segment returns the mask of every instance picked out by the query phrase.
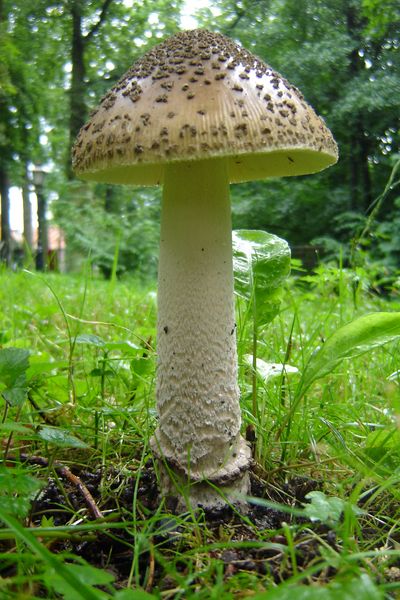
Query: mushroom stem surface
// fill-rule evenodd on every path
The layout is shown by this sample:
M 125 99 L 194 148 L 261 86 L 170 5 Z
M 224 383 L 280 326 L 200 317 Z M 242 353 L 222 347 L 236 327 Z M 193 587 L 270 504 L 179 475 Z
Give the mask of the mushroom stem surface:
M 241 419 L 237 378 L 237 359 L 232 260 L 231 220 L 227 166 L 224 159 L 169 163 L 165 168 L 160 247 L 158 302 L 158 340 L 157 405 L 159 416 L 159 425 L 153 440 L 153 447 L 172 469 L 192 482 L 210 480 L 217 485 L 230 485 L 237 479 L 241 479 L 250 462 L 250 450 L 240 435 Z

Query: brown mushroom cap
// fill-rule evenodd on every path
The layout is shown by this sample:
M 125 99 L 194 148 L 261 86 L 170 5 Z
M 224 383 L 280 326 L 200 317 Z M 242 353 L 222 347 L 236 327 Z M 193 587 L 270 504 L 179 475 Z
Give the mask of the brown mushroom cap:
M 83 179 L 114 183 L 150 185 L 163 183 L 164 164 L 174 161 L 201 160 L 226 156 L 230 182 L 237 182 L 276 176 L 300 175 L 319 171 L 337 161 L 337 146 L 325 123 L 304 100 L 300 92 L 266 64 L 234 42 L 220 34 L 202 30 L 180 32 L 154 48 L 139 59 L 103 99 L 79 134 L 73 150 L 73 169 Z

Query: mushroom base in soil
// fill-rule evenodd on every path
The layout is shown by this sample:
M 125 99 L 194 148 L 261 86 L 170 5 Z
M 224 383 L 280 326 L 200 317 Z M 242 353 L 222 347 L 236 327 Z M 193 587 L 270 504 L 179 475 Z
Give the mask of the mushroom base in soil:
M 150 444 L 160 464 L 162 493 L 180 498 L 177 505 L 183 508 L 186 500 L 194 507 L 199 504 L 209 507 L 242 499 L 248 491 L 248 470 L 251 463 L 250 449 L 240 434 L 241 423 L 237 377 L 236 336 L 234 309 L 229 183 L 317 172 L 335 163 L 338 155 L 335 141 L 323 121 L 306 102 L 298 90 L 262 61 L 224 35 L 203 30 L 179 32 L 155 47 L 138 60 L 106 95 L 79 134 L 73 150 L 73 168 L 78 177 L 98 182 L 164 186 L 160 250 L 159 285 L 157 400 L 159 424 Z
M 190 498 L 191 505 L 217 505 L 228 501 L 237 502 L 248 492 L 248 470 L 251 458 L 250 448 L 240 434 L 241 416 L 237 378 L 236 327 L 233 286 L 231 218 L 227 161 L 223 159 L 171 163 L 165 168 L 162 210 L 158 285 L 157 376 L 157 404 L 159 416 L 159 425 L 152 441 L 153 450 L 160 459 L 163 495 Z M 222 494 L 215 490 L 220 487 Z

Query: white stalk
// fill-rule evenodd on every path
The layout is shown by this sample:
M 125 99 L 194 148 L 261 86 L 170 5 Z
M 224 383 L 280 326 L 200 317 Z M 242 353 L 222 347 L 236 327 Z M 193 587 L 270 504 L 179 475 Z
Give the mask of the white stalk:
M 226 164 L 222 159 L 168 164 L 165 174 L 161 226 L 158 295 L 158 339 L 157 404 L 159 416 L 159 425 L 152 445 L 174 470 L 193 481 L 210 480 L 219 485 L 228 484 L 240 477 L 249 465 L 249 449 L 240 435 L 241 420 L 237 376 L 236 330 L 234 308 L 230 200 Z

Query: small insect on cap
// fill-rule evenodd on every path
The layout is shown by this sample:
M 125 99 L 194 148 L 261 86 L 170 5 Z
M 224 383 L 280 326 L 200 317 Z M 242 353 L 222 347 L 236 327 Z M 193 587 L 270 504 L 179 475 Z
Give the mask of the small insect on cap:
M 80 178 L 102 182 L 153 185 L 162 183 L 165 164 L 174 161 L 186 161 L 226 157 L 230 182 L 236 182 L 278 176 L 300 175 L 319 171 L 335 163 L 338 157 L 337 145 L 324 122 L 305 101 L 300 92 L 267 65 L 233 41 L 220 34 L 202 30 L 180 32 L 154 48 L 139 59 L 103 99 L 79 134 L 73 150 L 73 168 Z

